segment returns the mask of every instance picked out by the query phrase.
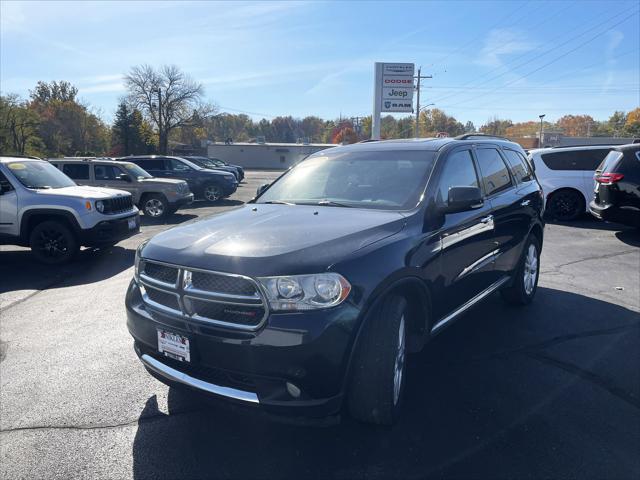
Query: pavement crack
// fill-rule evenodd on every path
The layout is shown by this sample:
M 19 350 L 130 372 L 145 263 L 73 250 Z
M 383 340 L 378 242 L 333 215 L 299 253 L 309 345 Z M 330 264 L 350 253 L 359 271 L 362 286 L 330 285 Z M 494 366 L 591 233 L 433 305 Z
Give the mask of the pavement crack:
M 630 393 L 613 384 L 609 381 L 590 371 L 582 368 L 572 363 L 561 360 L 538 352 L 528 351 L 526 355 L 543 363 L 554 366 L 579 377 L 603 389 L 612 395 L 638 409 L 640 409 L 640 400 Z
M 556 272 L 562 268 L 568 266 L 592 260 L 599 260 L 613 258 L 613 257 L 625 255 L 630 253 L 634 253 L 638 251 L 637 249 L 632 249 L 619 252 L 595 256 L 588 257 L 556 265 L 549 269 L 542 269 L 540 273 L 549 273 Z
M 39 425 L 19 427 L 9 428 L 0 430 L 0 434 L 24 431 L 55 430 L 70 430 L 83 431 L 107 429 L 114 429 L 126 427 L 138 424 L 144 424 L 153 423 L 161 420 L 194 413 L 198 413 L 203 410 L 199 408 L 197 409 L 187 409 L 175 411 L 167 414 L 159 412 L 132 420 L 118 423 L 101 424 L 91 425 Z

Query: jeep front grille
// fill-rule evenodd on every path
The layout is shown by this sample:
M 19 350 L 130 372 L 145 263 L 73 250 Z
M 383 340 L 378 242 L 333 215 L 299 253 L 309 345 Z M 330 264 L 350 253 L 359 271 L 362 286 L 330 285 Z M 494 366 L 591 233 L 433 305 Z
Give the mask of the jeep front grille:
M 142 286 L 142 297 L 146 304 L 152 308 L 191 320 L 231 328 L 247 330 L 255 330 L 262 325 L 268 314 L 267 304 L 256 281 L 249 277 L 219 272 L 214 272 L 173 265 L 142 259 L 139 268 L 139 279 Z
M 104 213 L 107 214 L 117 214 L 127 212 L 133 209 L 133 204 L 131 195 L 126 195 L 107 199 L 103 200 L 105 206 Z

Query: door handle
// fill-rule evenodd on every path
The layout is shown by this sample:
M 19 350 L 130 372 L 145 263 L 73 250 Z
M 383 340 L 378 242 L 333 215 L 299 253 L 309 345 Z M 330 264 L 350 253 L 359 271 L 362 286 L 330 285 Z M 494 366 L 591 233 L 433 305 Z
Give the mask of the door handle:
M 521 206 L 529 206 L 531 202 L 530 200 L 525 200 L 521 202 Z
M 493 221 L 493 215 L 489 215 L 480 219 L 480 223 L 487 224 Z

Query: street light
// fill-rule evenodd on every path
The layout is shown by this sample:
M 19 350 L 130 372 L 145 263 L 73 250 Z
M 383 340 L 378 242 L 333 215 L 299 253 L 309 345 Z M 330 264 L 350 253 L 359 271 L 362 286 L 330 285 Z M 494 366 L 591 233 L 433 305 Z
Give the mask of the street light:
M 540 120 L 540 124 L 539 143 L 539 147 L 542 148 L 543 144 L 543 120 L 546 115 L 544 114 L 540 114 L 542 115 L 539 115 Z

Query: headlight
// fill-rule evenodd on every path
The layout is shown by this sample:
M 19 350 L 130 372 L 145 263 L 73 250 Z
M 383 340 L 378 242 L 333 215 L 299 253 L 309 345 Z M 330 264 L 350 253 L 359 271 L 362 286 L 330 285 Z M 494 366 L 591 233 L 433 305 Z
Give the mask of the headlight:
M 99 200 L 95 202 L 95 204 L 96 210 L 101 213 L 103 213 L 105 208 L 105 203 L 101 200 Z
M 139 279 L 140 268 L 142 260 L 141 259 L 141 253 L 144 248 L 148 242 L 150 240 L 146 240 L 137 247 L 135 255 L 134 266 L 134 277 L 137 282 Z
M 351 289 L 349 282 L 343 277 L 336 273 L 323 273 L 321 274 L 272 277 L 262 277 L 258 279 L 264 288 L 271 310 L 282 311 L 308 310 L 335 306 L 343 302 L 347 297 Z

